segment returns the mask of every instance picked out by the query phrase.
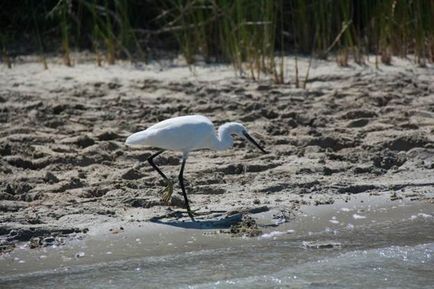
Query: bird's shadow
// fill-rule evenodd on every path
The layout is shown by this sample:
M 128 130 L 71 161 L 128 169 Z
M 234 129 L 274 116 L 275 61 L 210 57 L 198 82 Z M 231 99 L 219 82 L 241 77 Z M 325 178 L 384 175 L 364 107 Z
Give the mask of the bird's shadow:
M 204 213 L 198 215 L 195 221 L 188 219 L 183 218 L 184 213 L 180 211 L 173 211 L 166 214 L 162 216 L 157 216 L 150 219 L 150 222 L 166 225 L 183 228 L 190 229 L 200 229 L 204 230 L 211 229 L 228 229 L 233 225 L 241 221 L 244 214 L 248 213 L 253 214 L 264 212 L 269 210 L 267 206 L 252 208 L 250 209 L 238 211 L 228 215 L 228 212 L 224 211 L 211 211 Z
M 240 222 L 242 218 L 242 213 L 238 213 L 230 216 L 224 216 L 223 214 L 215 215 L 211 218 L 204 219 L 202 218 L 195 218 L 195 221 L 182 219 L 174 219 L 162 220 L 172 217 L 171 215 L 166 215 L 162 217 L 154 217 L 149 220 L 154 223 L 166 225 L 183 228 L 190 229 L 200 229 L 204 230 L 211 229 L 226 229 L 230 228 L 234 224 Z

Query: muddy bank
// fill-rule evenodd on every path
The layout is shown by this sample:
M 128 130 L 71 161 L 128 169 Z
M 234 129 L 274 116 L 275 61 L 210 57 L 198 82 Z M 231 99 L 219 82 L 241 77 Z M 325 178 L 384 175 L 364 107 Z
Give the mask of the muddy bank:
M 376 71 L 372 65 L 338 68 L 333 62 L 319 61 L 314 63 L 306 90 L 294 88 L 293 82 L 283 85 L 275 85 L 265 80 L 259 83 L 234 76 L 230 67 L 197 67 L 192 73 L 187 67 L 150 65 L 144 66 L 125 64 L 100 68 L 91 63 L 83 63 L 71 68 L 52 63 L 46 71 L 40 64 L 29 62 L 18 64 L 12 69 L 0 67 L 0 235 L 6 251 L 17 241 L 26 241 L 43 246 L 49 240 L 61 240 L 68 236 L 85 234 L 88 227 L 98 222 L 131 221 L 146 221 L 158 218 L 185 219 L 182 201 L 175 193 L 171 208 L 160 202 L 161 180 L 145 161 L 154 150 L 125 147 L 124 142 L 127 135 L 170 117 L 189 114 L 205 114 L 218 125 L 228 121 L 241 121 L 271 154 L 262 155 L 253 148 L 238 140 L 233 150 L 218 153 L 207 151 L 192 153 L 186 167 L 187 191 L 195 209 L 203 220 L 237 211 L 262 207 L 279 210 L 288 215 L 302 204 L 331 204 L 337 199 L 351 198 L 353 194 L 392 192 L 393 197 L 432 201 L 425 193 L 434 189 L 433 163 L 434 151 L 434 73 L 432 67 L 420 68 L 401 59 Z M 179 167 L 179 154 L 166 152 L 155 161 L 167 174 L 176 177 Z M 288 59 L 288 74 L 293 76 L 291 63 Z M 307 61 L 300 61 L 302 73 Z

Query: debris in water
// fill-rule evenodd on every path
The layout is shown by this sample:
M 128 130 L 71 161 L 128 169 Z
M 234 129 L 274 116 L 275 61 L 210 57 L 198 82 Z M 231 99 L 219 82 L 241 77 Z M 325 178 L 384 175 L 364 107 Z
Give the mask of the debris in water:
M 308 241 L 303 241 L 302 245 L 303 245 L 304 248 L 309 249 L 339 249 L 342 247 L 341 243 L 332 241 L 315 242 L 315 241 L 310 242 Z
M 236 223 L 237 224 L 232 225 L 228 233 L 229 233 L 234 236 L 247 237 L 254 237 L 258 236 L 262 234 L 262 232 L 258 227 L 256 222 L 251 216 L 247 215 L 243 215 L 240 222 Z

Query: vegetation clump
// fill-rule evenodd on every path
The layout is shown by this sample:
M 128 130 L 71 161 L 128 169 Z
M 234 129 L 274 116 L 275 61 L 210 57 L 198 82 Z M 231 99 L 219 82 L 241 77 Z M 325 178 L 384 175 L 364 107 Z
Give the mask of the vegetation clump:
M 231 226 L 229 232 L 232 236 L 243 237 L 254 237 L 258 236 L 262 234 L 262 231 L 259 229 L 257 224 L 255 220 L 251 216 L 244 214 L 243 214 L 240 222 L 237 223 Z

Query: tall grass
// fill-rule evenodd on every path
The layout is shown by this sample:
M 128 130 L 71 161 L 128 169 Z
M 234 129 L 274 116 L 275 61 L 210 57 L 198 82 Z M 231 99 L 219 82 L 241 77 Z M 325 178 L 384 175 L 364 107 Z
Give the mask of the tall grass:
M 36 19 L 35 12 L 35 10 L 33 6 L 33 2 L 31 1 L 29 1 L 30 7 L 31 5 L 32 14 L 32 18 L 35 30 L 37 41 L 39 48 L 39 52 L 41 56 L 41 61 L 44 67 L 44 69 L 48 69 L 48 66 L 45 55 L 45 51 L 43 42 L 40 31 L 39 25 L 40 25 Z
M 278 8 L 281 7 L 281 1 L 257 0 L 258 1 L 240 0 L 197 0 L 187 1 L 174 0 L 170 1 L 163 1 L 167 12 L 160 20 L 163 26 L 168 25 L 172 28 L 174 34 L 179 44 L 180 49 L 188 64 L 193 64 L 199 55 L 208 61 L 213 58 L 231 62 L 236 70 L 242 75 L 246 74 L 255 79 L 260 79 L 261 75 L 268 74 L 279 76 L 275 60 L 276 44 L 276 36 L 279 12 Z
M 200 60 L 208 62 L 231 62 L 238 73 L 257 80 L 266 75 L 271 75 L 276 82 L 283 82 L 285 78 L 283 69 L 284 65 L 282 56 L 287 54 L 310 55 L 324 59 L 334 55 L 340 65 L 347 65 L 350 58 L 362 65 L 369 54 L 375 54 L 377 59 L 390 65 L 394 56 L 415 55 L 415 61 L 421 65 L 434 61 L 434 1 L 430 0 L 269 0 L 167 0 L 156 1 L 147 0 L 29 0 L 33 5 L 25 5 L 18 1 L 1 1 L 0 6 L 0 26 L 2 35 L 26 35 L 31 38 L 36 38 L 41 54 L 57 48 L 54 41 L 58 41 L 66 65 L 74 64 L 70 56 L 71 47 L 94 50 L 97 56 L 99 66 L 104 61 L 112 65 L 118 58 L 145 58 L 143 51 L 175 50 L 181 52 L 189 66 Z M 21 36 L 2 44 L 3 56 L 12 42 L 24 43 Z M 34 16 L 25 17 L 26 13 Z

